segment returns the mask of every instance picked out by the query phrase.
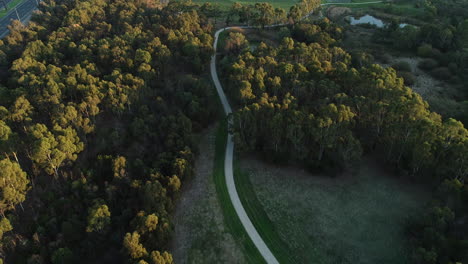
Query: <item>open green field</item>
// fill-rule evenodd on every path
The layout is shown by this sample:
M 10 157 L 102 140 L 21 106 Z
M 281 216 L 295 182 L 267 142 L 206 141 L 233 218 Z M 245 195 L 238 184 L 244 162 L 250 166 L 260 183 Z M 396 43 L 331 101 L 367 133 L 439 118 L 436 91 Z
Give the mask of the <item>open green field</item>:
M 370 161 L 365 161 L 357 175 L 344 175 L 334 178 L 309 174 L 299 169 L 274 167 L 259 161 L 250 159 L 241 161 L 241 172 L 237 171 L 236 180 L 242 181 L 236 184 L 248 189 L 252 187 L 253 193 L 240 188 L 241 196 L 247 211 L 264 239 L 277 257 L 290 256 L 284 263 L 350 263 L 375 264 L 408 263 L 408 246 L 404 230 L 406 221 L 423 207 L 428 198 L 426 192 L 409 183 L 403 183 L 393 175 L 387 174 Z
M 195 3 L 199 3 L 201 4 L 206 2 L 219 4 L 222 8 L 227 9 L 231 7 L 234 3 L 238 2 L 242 4 L 252 4 L 264 2 L 268 2 L 272 4 L 275 7 L 283 8 L 284 9 L 289 10 L 290 7 L 294 5 L 297 1 L 293 0 L 263 0 L 265 1 L 257 0 L 238 0 L 240 1 L 232 0 L 191 0 Z
M 239 168 L 239 166 L 235 166 L 234 172 L 235 176 L 236 187 L 243 205 L 252 222 L 264 241 L 280 263 L 284 264 L 289 263 L 303 263 L 300 258 L 298 258 L 290 246 L 280 237 L 279 233 L 274 224 L 270 219 L 265 211 L 261 202 L 259 201 L 251 182 L 249 174 Z
M 0 5 L 0 18 L 4 17 L 10 10 L 20 4 L 23 0 L 13 0 L 7 4 L 8 8 L 8 10 L 5 10 L 3 5 L 4 4 Z
M 381 16 L 384 15 L 397 19 L 400 17 L 405 18 L 424 18 L 425 12 L 424 8 L 415 6 L 415 2 L 410 0 L 405 2 L 393 3 L 376 3 L 355 5 L 351 4 L 339 5 L 341 7 L 348 7 L 352 9 L 361 13 L 369 13 L 379 15 Z M 360 3 L 369 2 L 368 0 L 352 0 L 351 3 Z

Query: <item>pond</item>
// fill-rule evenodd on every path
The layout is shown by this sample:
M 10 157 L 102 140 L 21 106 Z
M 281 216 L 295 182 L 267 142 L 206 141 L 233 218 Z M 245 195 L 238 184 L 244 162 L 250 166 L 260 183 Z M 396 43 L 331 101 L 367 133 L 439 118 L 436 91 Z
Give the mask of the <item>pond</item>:
M 385 27 L 386 23 L 382 21 L 382 20 L 370 15 L 367 14 L 363 16 L 358 18 L 352 17 L 351 16 L 349 21 L 351 25 L 365 24 L 369 24 L 374 25 L 379 28 Z M 402 23 L 398 25 L 401 27 L 399 28 L 403 28 L 409 25 L 410 24 Z

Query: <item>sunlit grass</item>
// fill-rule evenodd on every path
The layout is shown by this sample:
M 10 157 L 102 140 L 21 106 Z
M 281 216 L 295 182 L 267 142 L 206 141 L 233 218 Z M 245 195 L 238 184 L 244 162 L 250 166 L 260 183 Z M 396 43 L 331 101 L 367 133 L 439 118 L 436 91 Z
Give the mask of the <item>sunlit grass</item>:
M 284 264 L 289 263 L 301 263 L 287 243 L 283 241 L 275 227 L 264 210 L 262 205 L 258 199 L 249 178 L 248 174 L 240 170 L 238 166 L 235 166 L 235 172 L 234 170 L 236 187 L 238 191 L 241 201 L 250 219 L 258 232 L 266 244 L 275 256 L 279 262 Z
M 10 11 L 14 8 L 18 6 L 19 4 L 23 2 L 23 0 L 13 0 L 7 4 L 8 8 L 8 10 L 5 10 L 3 4 L 0 5 L 0 18 L 2 18 Z

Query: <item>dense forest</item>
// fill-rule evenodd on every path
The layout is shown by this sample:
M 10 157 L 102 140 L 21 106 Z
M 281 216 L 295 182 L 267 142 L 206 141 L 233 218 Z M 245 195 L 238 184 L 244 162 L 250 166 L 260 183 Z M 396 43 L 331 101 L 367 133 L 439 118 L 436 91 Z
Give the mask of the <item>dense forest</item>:
M 404 85 L 403 79 L 398 77 L 394 69 L 371 64 L 363 67 L 338 45 L 343 34 L 340 28 L 326 19 L 312 23 L 291 26 L 289 33 L 291 37 L 284 38 L 278 47 L 261 44 L 253 49 L 241 33 L 230 33 L 225 42 L 225 55 L 221 62 L 228 92 L 238 105 L 238 109 L 233 116 L 234 124 L 232 128 L 237 146 L 244 151 L 256 151 L 269 160 L 277 162 L 299 162 L 314 170 L 325 170 L 331 172 L 353 169 L 364 154 L 372 154 L 413 181 L 424 182 L 435 190 L 434 200 L 425 214 L 408 225 L 408 235 L 413 245 L 413 259 L 415 263 L 468 263 L 468 187 L 465 183 L 468 176 L 468 131 L 461 122 L 453 119 L 443 119 L 440 115 L 429 110 L 429 106 L 420 96 Z
M 192 176 L 195 144 L 193 134 L 207 125 L 215 116 L 214 94 L 207 73 L 208 62 L 212 53 L 213 25 L 221 14 L 218 6 L 209 4 L 198 6 L 188 2 L 171 2 L 163 6 L 157 1 L 45 0 L 27 28 L 15 21 L 10 28 L 11 33 L 0 42 L 0 175 L 0 263 L 131 263 L 148 264 L 174 263 L 167 246 L 173 228 L 170 217 L 182 184 Z M 302 18 L 319 5 L 319 1 L 303 0 L 286 12 L 267 3 L 251 5 L 234 4 L 223 22 L 256 25 L 261 28 L 273 23 L 291 23 L 279 32 L 285 37 L 278 46 L 262 43 L 253 48 L 242 33 L 230 33 L 225 42 L 225 49 L 220 64 L 225 87 L 236 105 L 232 129 L 238 150 L 259 153 L 270 161 L 299 163 L 311 169 L 334 173 L 355 168 L 362 156 L 371 154 L 412 181 L 424 183 L 434 190 L 433 200 L 424 215 L 408 223 L 408 238 L 411 242 L 414 263 L 467 263 L 468 258 L 468 131 L 461 122 L 430 111 L 427 103 L 407 86 L 394 69 L 366 63 L 346 52 L 340 45 L 345 30 L 326 19 L 301 24 Z M 423 2 L 432 23 L 418 28 L 408 27 L 400 28 L 396 22 L 376 34 L 377 40 L 405 49 L 412 49 L 427 58 L 422 66 L 435 75 L 459 85 L 463 96 L 468 80 L 468 25 L 464 2 L 435 0 Z
M 210 79 L 204 76 L 208 61 L 212 53 L 212 29 L 205 16 L 199 16 L 194 6 L 173 2 L 162 8 L 157 1 L 46 0 L 40 7 L 40 13 L 34 15 L 29 26 L 24 28 L 17 20 L 10 28 L 11 33 L 0 42 L 0 168 L 1 180 L 0 263 L 172 263 L 172 256 L 167 251 L 168 240 L 172 230 L 170 215 L 182 182 L 191 176 L 194 156 L 192 133 L 198 131 L 210 121 L 214 111 L 208 102 L 213 95 Z

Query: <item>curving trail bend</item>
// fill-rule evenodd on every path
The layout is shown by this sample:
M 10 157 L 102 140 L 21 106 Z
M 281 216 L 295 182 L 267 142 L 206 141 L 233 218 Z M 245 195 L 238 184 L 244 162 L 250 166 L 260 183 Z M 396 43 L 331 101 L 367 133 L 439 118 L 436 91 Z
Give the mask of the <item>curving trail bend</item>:
M 232 203 L 239 218 L 247 233 L 265 260 L 269 264 L 280 264 L 259 234 L 253 224 L 246 212 L 241 202 L 235 185 L 233 171 L 233 155 L 234 147 L 233 136 L 229 133 L 228 135 L 226 149 L 224 166 L 225 178 L 230 198 Z M 237 26 L 235 27 L 227 27 L 217 30 L 214 36 L 214 45 L 213 43 L 214 53 L 211 59 L 210 67 L 211 75 L 224 110 L 226 117 L 233 113 L 218 77 L 216 66 L 216 58 L 217 46 L 220 33 L 231 28 L 255 28 L 252 26 Z M 376 2 L 352 3 L 330 3 L 322 4 L 320 6 L 342 4 L 352 4 L 356 5 L 365 4 L 381 3 L 383 1 L 374 1 Z M 286 24 L 275 24 L 267 26 L 266 28 L 278 27 L 288 25 Z M 303 17 L 302 19 L 307 18 L 311 13 Z M 229 120 L 229 125 L 232 124 L 232 120 Z
M 229 195 L 232 203 L 239 218 L 247 233 L 267 263 L 272 264 L 277 264 L 279 263 L 259 234 L 248 216 L 241 202 L 235 185 L 233 171 L 233 155 L 234 145 L 232 137 L 232 134 L 228 134 L 225 157 L 224 167 L 225 177 Z M 215 34 L 214 47 L 214 54 L 212 55 L 210 67 L 211 71 L 211 75 L 222 104 L 224 111 L 227 116 L 233 112 L 226 97 L 218 77 L 216 67 L 216 50 L 219 34 L 223 31 L 231 28 L 229 27 L 218 30 Z M 240 28 L 246 28 L 245 26 Z

